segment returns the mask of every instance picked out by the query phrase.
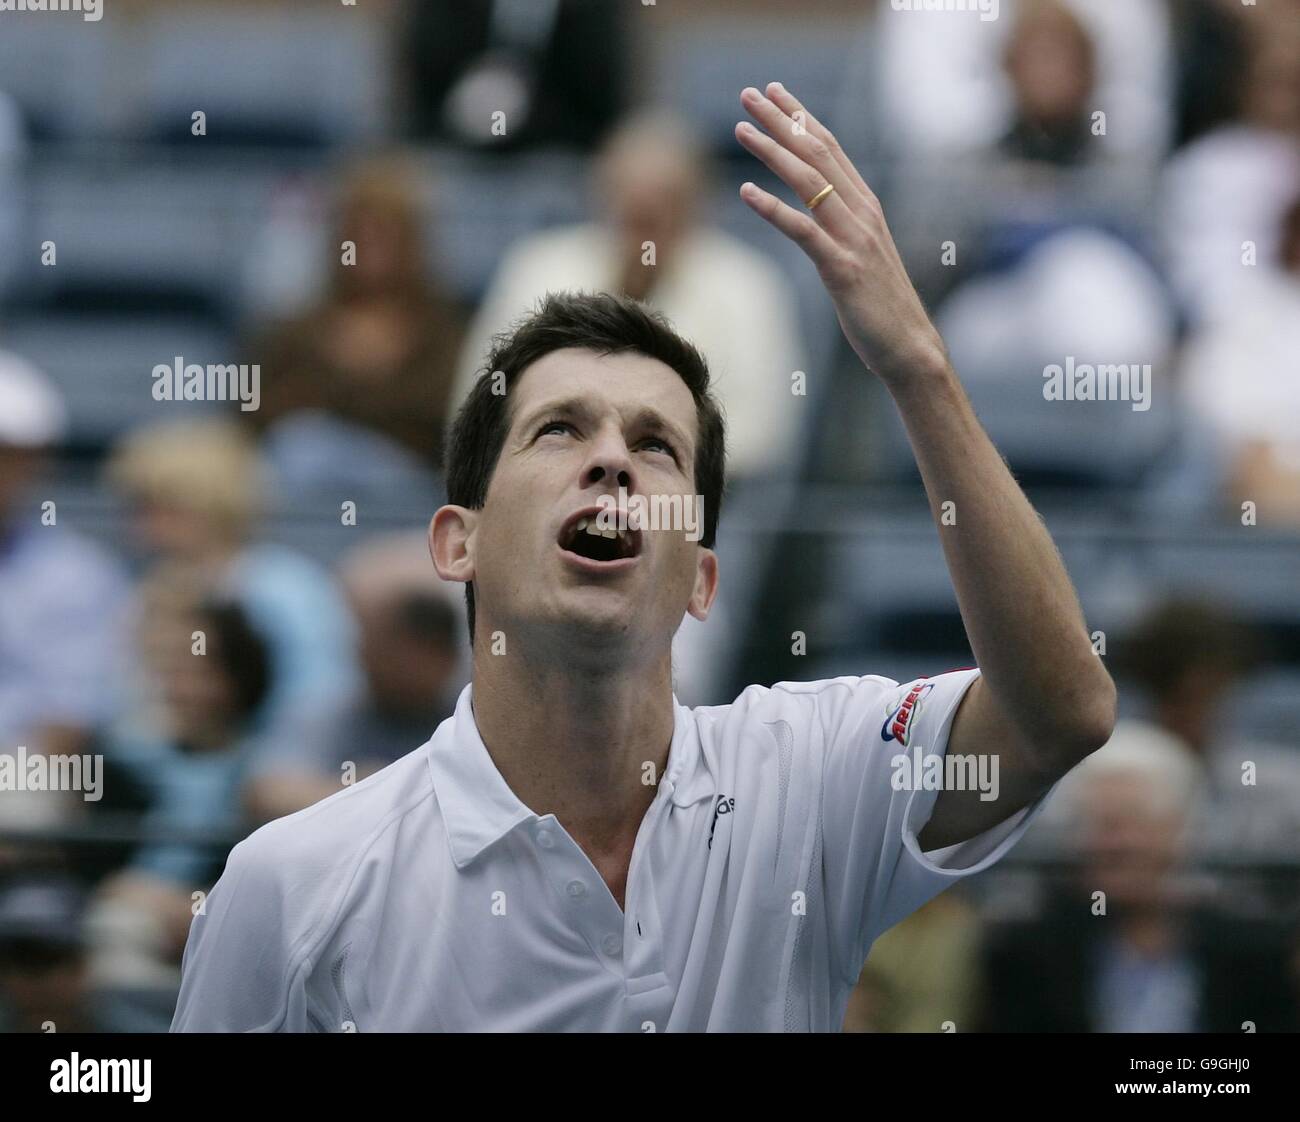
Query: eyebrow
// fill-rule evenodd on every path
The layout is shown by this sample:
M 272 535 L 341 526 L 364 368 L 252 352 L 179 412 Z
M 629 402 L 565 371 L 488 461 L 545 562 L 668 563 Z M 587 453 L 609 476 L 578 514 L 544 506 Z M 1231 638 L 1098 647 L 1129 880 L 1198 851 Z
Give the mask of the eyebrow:
M 670 436 L 677 444 L 680 452 L 688 456 L 693 463 L 694 443 L 681 428 L 657 410 L 644 405 L 632 419 L 632 427 L 638 427 Z M 544 416 L 556 416 L 584 420 L 591 420 L 591 409 L 586 401 L 579 397 L 571 397 L 542 404 L 528 413 L 520 424 L 521 431 L 528 434 Z

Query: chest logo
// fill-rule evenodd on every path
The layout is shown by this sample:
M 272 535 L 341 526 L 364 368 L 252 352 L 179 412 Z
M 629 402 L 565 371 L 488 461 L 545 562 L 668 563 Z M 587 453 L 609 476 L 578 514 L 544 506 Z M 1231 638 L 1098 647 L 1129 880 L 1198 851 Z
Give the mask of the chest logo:
M 707 848 L 711 849 L 712 843 L 718 820 L 720 816 L 734 812 L 735 797 L 717 796 L 715 804 L 715 809 L 710 831 Z

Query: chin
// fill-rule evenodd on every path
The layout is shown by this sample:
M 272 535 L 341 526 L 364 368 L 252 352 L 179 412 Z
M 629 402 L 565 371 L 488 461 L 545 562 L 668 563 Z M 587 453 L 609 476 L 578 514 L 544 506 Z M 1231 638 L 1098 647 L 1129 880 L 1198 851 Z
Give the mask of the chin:
M 556 653 L 563 659 L 580 660 L 584 654 L 598 652 L 604 657 L 612 650 L 644 642 L 647 637 L 642 631 L 645 615 L 632 598 L 607 590 L 584 589 L 563 597 L 544 621 L 535 620 L 554 635 L 557 643 Z
M 575 632 L 596 639 L 600 638 L 619 639 L 632 635 L 637 621 L 634 617 L 635 609 L 621 598 L 615 603 L 611 597 L 610 602 L 602 604 L 588 603 L 565 617 L 564 623 Z

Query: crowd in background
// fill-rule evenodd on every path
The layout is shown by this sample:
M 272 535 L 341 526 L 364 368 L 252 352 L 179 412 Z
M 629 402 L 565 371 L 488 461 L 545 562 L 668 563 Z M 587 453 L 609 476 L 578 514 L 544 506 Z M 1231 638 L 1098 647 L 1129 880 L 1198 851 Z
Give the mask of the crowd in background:
M 734 526 L 719 538 L 724 594 L 709 625 L 686 621 L 674 650 L 680 701 L 723 704 L 748 680 L 939 672 L 968 658 L 960 641 L 913 647 L 893 638 L 884 583 L 850 589 L 834 559 L 845 534 L 870 535 L 840 511 L 926 513 L 902 427 L 846 348 L 814 274 L 747 216 L 733 193 L 743 178 L 765 178 L 718 123 L 739 118 L 739 85 L 786 81 L 833 56 L 818 111 L 879 193 L 902 252 L 983 421 L 1055 531 L 1076 517 L 1099 556 L 1120 512 L 1149 532 L 1227 543 L 1209 594 L 1133 578 L 1108 585 L 1108 659 L 1122 689 L 1122 719 L 1110 744 L 1064 781 L 1018 856 L 983 888 L 941 896 L 877 941 L 848 1011 L 848 1031 L 1224 1031 L 1300 1029 L 1300 14 L 1293 0 L 1002 1 L 999 16 L 821 3 L 800 17 L 807 53 L 773 5 L 701 4 L 690 18 L 594 0 L 431 0 L 329 17 L 362 21 L 383 62 L 361 72 L 385 108 L 378 126 L 287 114 L 295 71 L 266 75 L 264 99 L 213 106 L 196 134 L 189 101 L 139 95 L 155 115 L 67 113 L 9 82 L 0 38 L 0 752 L 102 758 L 102 792 L 0 790 L 0 1028 L 154 1032 L 168 1026 L 189 922 L 233 844 L 264 821 L 308 807 L 426 742 L 470 677 L 462 589 L 437 580 L 422 531 L 440 501 L 445 430 L 492 340 L 549 289 L 621 290 L 659 307 L 708 357 L 727 417 Z M 80 269 L 76 222 L 45 231 L 47 169 L 81 175 L 76 191 L 95 195 L 97 162 L 116 145 L 157 170 L 157 187 L 115 217 L 143 245 L 157 215 L 191 203 L 165 194 L 170 175 L 197 166 L 217 198 L 258 167 L 259 208 L 215 294 L 185 291 L 166 253 L 135 268 Z M 156 347 L 105 409 L 94 406 L 111 347 L 137 345 L 163 318 L 198 360 L 258 366 L 258 405 L 158 402 L 150 372 L 176 356 Z M 1067 361 L 1150 367 L 1150 404 L 1045 398 L 1044 369 Z M 460 230 L 455 182 L 514 193 L 498 230 Z M 216 3 L 201 15 L 212 34 L 298 11 Z M 93 74 L 87 30 L 32 16 L 35 40 L 80 35 L 74 55 Z M 145 4 L 116 35 L 142 43 L 169 18 Z M 1236 600 L 1223 589 L 1251 588 L 1262 555 L 1282 592 Z M 922 584 L 913 638 L 942 606 Z M 811 657 L 791 657 L 791 628 L 808 633 Z

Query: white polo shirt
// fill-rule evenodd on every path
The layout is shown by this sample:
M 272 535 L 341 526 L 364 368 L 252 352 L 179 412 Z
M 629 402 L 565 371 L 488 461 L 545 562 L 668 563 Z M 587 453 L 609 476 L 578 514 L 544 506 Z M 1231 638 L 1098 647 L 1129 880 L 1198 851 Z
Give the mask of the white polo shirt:
M 667 769 L 637 833 L 622 911 L 589 859 L 553 815 L 538 816 L 519 801 L 498 772 L 476 730 L 469 686 L 428 743 L 357 785 L 259 829 L 236 847 L 189 934 L 173 1031 L 838 1031 L 867 952 L 877 936 L 964 876 L 991 866 L 1018 841 L 1051 792 L 973 840 L 923 854 L 915 837 L 930 817 L 938 790 L 897 788 L 892 760 L 905 751 L 943 756 L 955 707 L 979 671 L 966 669 L 903 685 L 876 675 L 748 688 L 732 705 L 689 709 L 677 703 Z

